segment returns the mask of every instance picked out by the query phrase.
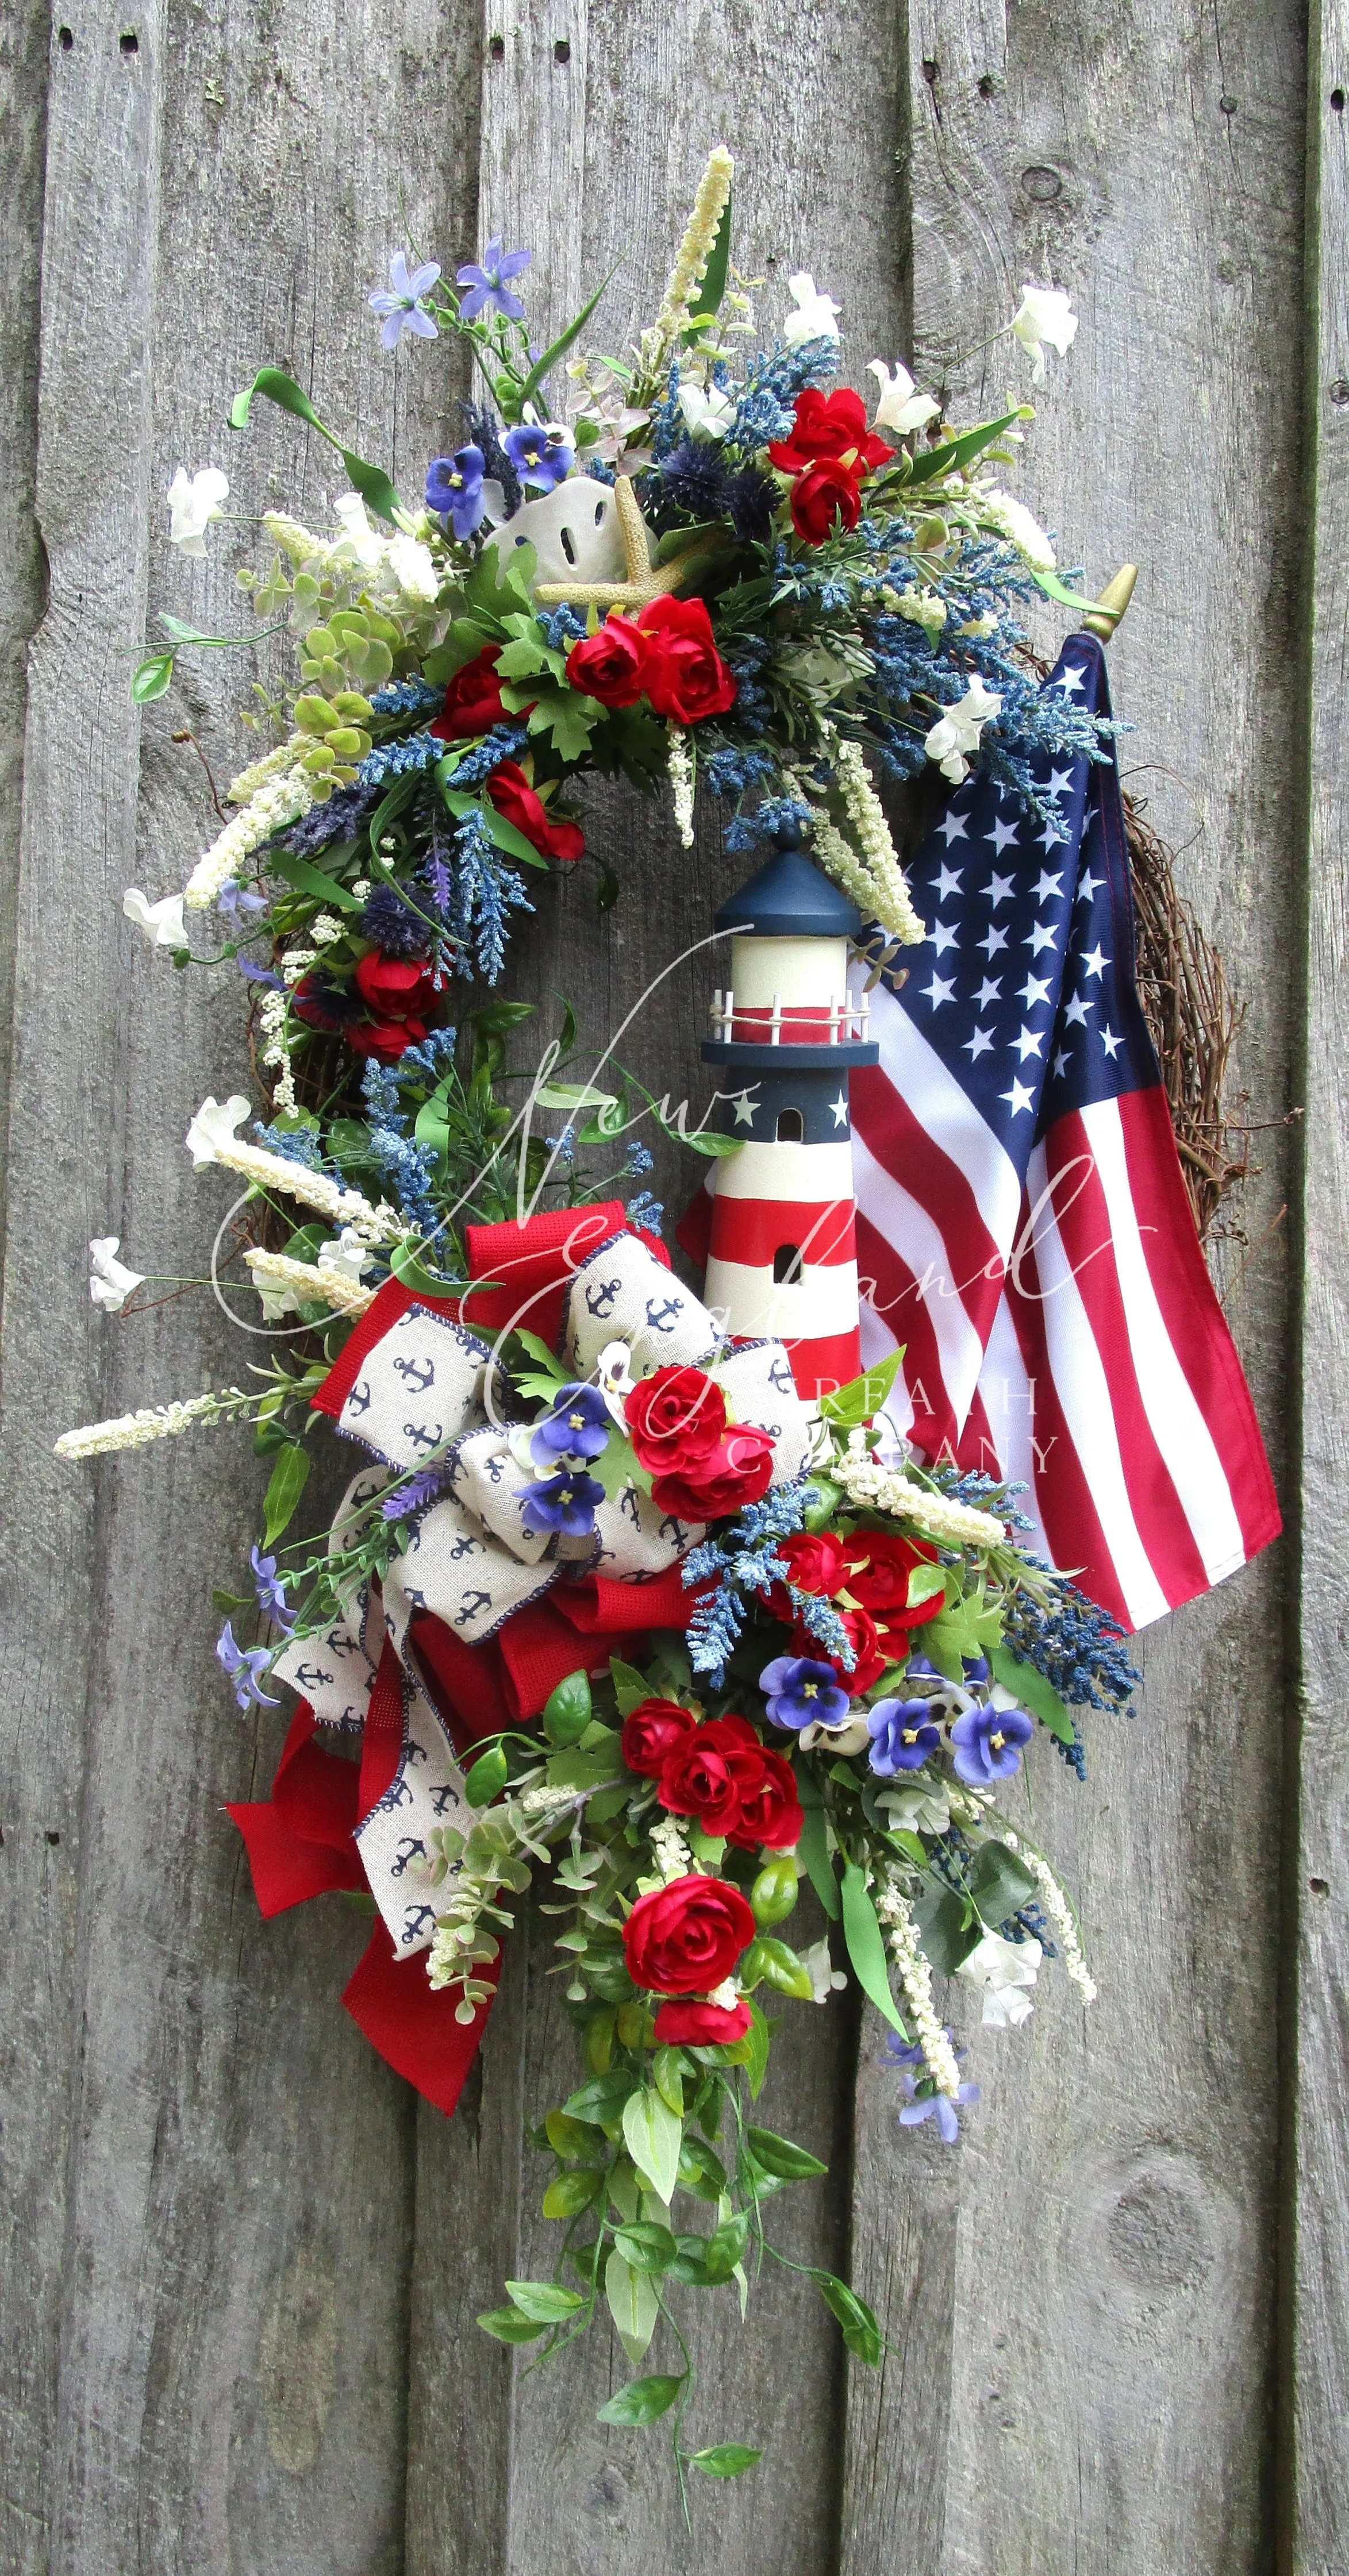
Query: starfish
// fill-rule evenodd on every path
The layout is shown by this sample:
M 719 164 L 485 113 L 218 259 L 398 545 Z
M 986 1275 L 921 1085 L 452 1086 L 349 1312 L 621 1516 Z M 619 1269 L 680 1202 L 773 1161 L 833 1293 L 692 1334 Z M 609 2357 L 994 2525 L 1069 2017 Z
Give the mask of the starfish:
M 626 562 L 626 578 L 604 582 L 538 583 L 534 595 L 540 605 L 552 606 L 641 608 L 661 596 L 677 591 L 692 569 L 694 558 L 707 552 L 707 537 L 701 536 L 658 568 L 650 563 L 647 529 L 629 477 L 618 475 L 614 488 Z

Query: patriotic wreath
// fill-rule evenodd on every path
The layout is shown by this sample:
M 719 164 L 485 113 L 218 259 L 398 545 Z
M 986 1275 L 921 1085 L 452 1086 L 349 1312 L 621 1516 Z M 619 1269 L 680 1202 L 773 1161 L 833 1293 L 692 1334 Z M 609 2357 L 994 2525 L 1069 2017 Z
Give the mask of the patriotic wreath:
M 997 1805 L 1039 1728 L 1081 1770 L 1080 1709 L 1126 1707 L 1133 1681 L 1115 1622 L 1028 1550 L 1012 1490 L 911 1461 L 878 1420 L 894 1363 L 822 1392 L 773 1333 L 736 1333 L 672 1274 L 636 1122 L 666 1114 L 631 1074 L 602 1092 L 569 1014 L 540 1071 L 507 1062 L 527 1006 L 491 998 L 527 877 L 585 854 L 569 792 L 589 768 L 670 791 L 687 842 L 697 777 L 729 807 L 728 847 L 810 840 L 873 966 L 920 936 L 878 785 L 979 765 L 1056 828 L 1041 756 L 1102 757 L 1111 726 L 1040 686 L 1015 615 L 1034 588 L 1083 611 L 1029 512 L 997 485 L 1028 407 L 958 430 L 898 366 L 872 361 L 879 401 L 826 387 L 839 359 L 837 307 L 802 274 L 775 345 L 740 366 L 753 286 L 731 268 L 731 159 L 713 152 L 657 318 L 623 360 L 579 352 L 599 295 L 541 356 L 531 349 L 521 286 L 529 255 L 492 242 L 450 290 L 437 267 L 393 259 L 382 340 L 465 338 L 487 386 L 414 508 L 350 451 L 332 538 L 268 511 L 269 566 L 240 578 L 266 628 L 294 638 L 299 681 L 251 718 L 278 738 L 229 790 L 235 813 L 177 895 L 126 894 L 126 913 L 185 965 L 210 927 L 245 981 L 262 1118 L 243 1096 L 204 1102 L 186 1136 L 196 1164 L 234 1174 L 243 1190 L 216 1234 L 212 1282 L 240 1255 L 277 1343 L 253 1381 L 65 1434 L 59 1451 L 80 1458 L 235 1419 L 273 1462 L 249 1589 L 224 1591 L 219 1659 L 243 1711 L 297 1699 L 270 1800 L 235 1807 L 263 1913 L 338 1891 L 377 1918 L 344 2001 L 370 2039 L 430 2100 L 451 2111 L 489 2013 L 513 1901 L 543 1878 L 580 2057 L 579 2081 L 530 2134 L 551 2168 L 542 2207 L 563 2229 L 552 2279 L 514 2282 L 480 2324 L 501 2340 L 561 2348 L 604 2310 L 635 2371 L 660 2330 L 669 2366 L 632 2378 L 601 2411 L 610 2424 L 672 2423 L 678 2466 L 731 2477 L 761 2456 L 743 2442 L 684 2447 L 692 2368 L 678 2294 L 726 2282 L 747 2299 L 772 2194 L 825 2168 L 755 2119 L 781 1999 L 820 2004 L 851 1975 L 890 2023 L 900 2122 L 954 2135 L 974 2088 L 933 1999 L 936 1973 L 1001 2026 L 1025 2021 L 1041 1960 L 1058 1955 L 1085 2004 L 1094 1994 L 1070 1903 L 1049 1863 Z M 288 1542 L 323 1421 L 368 1452 L 326 1536 Z M 200 555 L 230 493 L 216 467 L 170 487 L 173 540 Z M 1009 331 L 1035 368 L 1076 329 L 1062 294 L 1029 287 Z M 853 2354 L 875 2365 L 882 2329 L 845 2281 L 813 2272 Z M 143 1284 L 111 1237 L 92 1245 L 94 1300 L 117 1314 Z M 177 653 L 225 642 L 165 619 L 169 640 L 135 675 L 141 702 L 169 689 Z M 232 419 L 262 395 L 332 437 L 290 377 L 264 369 Z M 824 1928 L 798 1948 L 785 1935 L 805 1877 Z M 709 1129 L 682 1139 L 720 1166 L 738 1139 Z

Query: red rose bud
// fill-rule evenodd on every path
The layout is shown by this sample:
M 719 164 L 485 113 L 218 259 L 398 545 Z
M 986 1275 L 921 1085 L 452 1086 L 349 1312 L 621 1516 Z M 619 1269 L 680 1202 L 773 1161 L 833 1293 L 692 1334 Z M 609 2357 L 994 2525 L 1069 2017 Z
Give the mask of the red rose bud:
M 747 2035 L 751 2027 L 752 2018 L 748 2004 L 741 2000 L 730 2010 L 707 2002 L 687 2001 L 664 2003 L 656 2015 L 653 2035 L 657 2044 L 672 2046 L 707 2046 L 734 2043 Z
M 638 1384 L 624 1401 L 625 1418 L 637 1461 L 652 1474 L 683 1469 L 713 1453 L 726 1429 L 725 1399 L 718 1385 L 703 1372 L 692 1367 L 663 1367 Z
M 812 1535 L 801 1531 L 774 1543 L 773 1555 L 788 1566 L 790 1584 L 809 1594 L 831 1597 L 840 1584 L 844 1559 L 843 1542 L 831 1532 Z M 773 1613 L 789 1625 L 797 1616 L 785 1583 L 775 1581 L 766 1596 Z
M 830 1656 L 824 1646 L 801 1625 L 793 1633 L 793 1654 L 831 1663 L 840 1680 L 854 1696 L 862 1695 L 881 1674 L 905 1652 L 904 1631 L 897 1631 L 897 1643 L 892 1650 L 887 1643 L 888 1621 L 878 1623 L 867 1610 L 839 1610 L 839 1616 L 856 1659 L 850 1671 L 840 1657 Z
M 447 686 L 442 714 L 427 728 L 433 737 L 447 742 L 481 735 L 509 718 L 503 705 L 494 648 L 488 647 L 457 673 Z
M 486 793 L 502 817 L 516 826 L 541 854 L 570 864 L 584 856 L 584 836 L 579 826 L 569 821 L 551 822 L 543 804 L 516 762 L 503 761 L 486 781 Z
M 755 1790 L 742 1797 L 739 1821 L 727 1838 L 736 1848 L 747 1849 L 762 1847 L 780 1851 L 795 1850 L 804 1828 L 804 1818 L 790 1761 L 766 1746 L 762 1751 L 763 1776 Z
M 678 1751 L 694 1733 L 698 1724 L 692 1712 L 679 1704 L 650 1698 L 629 1711 L 623 1722 L 621 1746 L 624 1761 L 629 1770 L 642 1777 L 658 1778 L 667 1760 Z
M 615 708 L 629 707 L 644 694 L 658 658 L 649 640 L 631 620 L 613 611 L 595 633 L 576 641 L 567 658 L 566 675 L 572 687 L 595 698 L 603 706 Z
M 660 1511 L 684 1521 L 705 1522 L 731 1515 L 763 1497 L 772 1480 L 773 1452 L 770 1435 L 747 1425 L 730 1430 L 711 1453 L 681 1470 L 654 1478 L 652 1497 Z
M 912 1571 L 920 1564 L 936 1563 L 937 1552 L 931 1545 L 894 1534 L 860 1531 L 841 1544 L 842 1575 L 839 1587 L 863 1608 L 892 1626 L 910 1628 L 929 1622 L 945 1605 L 942 1591 L 910 1607 L 909 1598 Z
M 890 458 L 893 452 L 884 440 L 868 430 L 866 408 L 861 396 L 846 387 L 826 396 L 818 388 L 806 388 L 797 399 L 792 433 L 787 441 L 770 442 L 768 452 L 772 464 L 795 475 L 816 461 L 829 460 L 845 462 L 856 475 Z
M 709 613 L 704 601 L 661 596 L 644 608 L 638 621 L 642 634 L 654 643 L 653 666 L 645 691 L 655 714 L 687 726 L 729 710 L 737 695 L 737 684 L 716 650 Z
M 689 1875 L 638 1899 L 623 1930 L 624 1950 L 629 1973 L 638 1989 L 663 1994 L 703 1994 L 723 1983 L 756 1933 L 751 1907 L 738 1889 L 724 1880 Z
M 808 467 L 793 484 L 790 498 L 791 518 L 797 534 L 808 544 L 821 545 L 833 532 L 838 518 L 846 531 L 855 528 L 862 513 L 859 486 L 852 472 L 842 464 L 825 459 Z

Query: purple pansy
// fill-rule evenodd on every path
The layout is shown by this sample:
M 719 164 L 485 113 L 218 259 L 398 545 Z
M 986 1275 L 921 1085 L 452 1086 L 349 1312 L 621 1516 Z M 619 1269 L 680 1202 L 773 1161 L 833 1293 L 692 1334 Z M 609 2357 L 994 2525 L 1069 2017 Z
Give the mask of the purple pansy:
M 917 2126 L 931 2117 L 935 2117 L 940 2136 L 948 2144 L 958 2143 L 959 2125 L 955 2104 L 967 2105 L 980 2100 L 980 2087 L 964 2081 L 959 2085 L 954 2099 L 936 2090 L 928 2077 L 928 2090 L 920 2094 L 918 2068 L 925 2066 L 924 2052 L 917 2043 L 902 2044 L 894 2033 L 887 2034 L 886 2057 L 891 2066 L 903 2069 L 903 2082 L 907 2100 L 897 2115 L 903 2126 Z M 952 2035 L 948 2027 L 945 2035 L 949 2041 Z M 954 2050 L 959 2059 L 965 2051 Z
M 551 490 L 565 478 L 574 463 L 574 450 L 565 427 L 556 423 L 541 423 L 534 419 L 527 419 L 507 432 L 503 443 L 510 464 L 522 482 L 537 487 L 542 493 Z
M 941 1746 L 940 1728 L 933 1720 L 927 1700 L 885 1698 L 870 1706 L 865 1718 L 872 1739 L 868 1757 L 871 1771 L 888 1779 L 900 1771 L 917 1769 Z
M 581 1472 L 563 1472 L 529 1485 L 521 1496 L 524 1527 L 532 1536 L 555 1533 L 571 1538 L 587 1537 L 593 1533 L 595 1510 L 604 1497 L 604 1488 L 598 1481 Z
M 850 1693 L 839 1684 L 833 1665 L 805 1658 L 780 1657 L 772 1661 L 759 1675 L 759 1686 L 765 1696 L 769 1720 L 784 1728 L 799 1729 L 813 1722 L 835 1724 L 845 1720 L 850 1704 Z
M 424 339 L 438 337 L 438 329 L 431 317 L 421 310 L 419 299 L 434 287 L 442 273 L 438 263 L 426 262 L 409 272 L 407 255 L 400 250 L 392 256 L 389 269 L 390 289 L 371 291 L 368 300 L 370 309 L 383 318 L 381 341 L 386 352 L 397 348 L 404 329 Z
M 531 1444 L 531 1455 L 535 1464 L 541 1467 L 555 1466 L 565 1456 L 592 1460 L 606 1448 L 611 1425 L 606 1401 L 598 1387 L 577 1383 L 559 1388 L 553 1410 L 536 1425 Z
M 532 255 L 528 249 L 504 253 L 502 236 L 494 236 L 487 244 L 480 263 L 468 263 L 457 271 L 457 285 L 465 291 L 460 298 L 460 313 L 463 320 L 474 321 L 489 309 L 508 319 L 521 319 L 525 306 L 506 282 L 521 274 L 530 263 Z
M 266 1671 L 270 1658 L 267 1649 L 242 1650 L 234 1639 L 231 1624 L 226 1621 L 215 1651 L 223 1671 L 234 1685 L 237 1704 L 245 1712 L 253 1705 L 271 1707 L 279 1705 L 278 1699 L 263 1692 L 260 1685 L 261 1674 Z
M 1033 1736 L 1033 1723 L 1018 1707 L 1000 1708 L 991 1705 L 974 1707 L 957 1718 L 950 1730 L 957 1776 L 971 1786 L 986 1787 L 994 1780 L 1013 1776 L 1021 1766 L 1019 1748 Z
M 283 1579 L 278 1577 L 275 1555 L 263 1555 L 255 1545 L 250 1552 L 250 1563 L 254 1579 L 258 1608 L 288 1636 L 293 1629 L 294 1619 L 288 1609 Z
M 425 499 L 427 509 L 450 519 L 455 537 L 462 541 L 474 533 L 484 516 L 486 505 L 484 493 L 485 459 L 481 448 L 469 443 L 450 457 L 435 457 L 427 467 Z

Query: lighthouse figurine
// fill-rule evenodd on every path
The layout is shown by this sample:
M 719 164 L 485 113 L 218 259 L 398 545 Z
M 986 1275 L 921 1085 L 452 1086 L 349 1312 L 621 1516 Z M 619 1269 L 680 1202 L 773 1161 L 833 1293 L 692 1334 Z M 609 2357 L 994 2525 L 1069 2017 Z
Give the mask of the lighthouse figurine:
M 793 834 L 783 833 L 772 858 L 718 911 L 717 929 L 732 932 L 728 984 L 712 998 L 712 1038 L 700 1050 L 716 1078 L 720 1126 L 742 1149 L 717 1160 L 704 1296 L 731 1337 L 780 1339 L 786 1344 L 798 1392 L 809 1402 L 860 1374 L 859 1311 L 849 1096 L 850 1071 L 878 1060 L 879 1047 L 866 1039 L 869 1001 L 850 1002 L 847 978 L 850 944 L 863 929 L 860 912 L 808 857 Z

